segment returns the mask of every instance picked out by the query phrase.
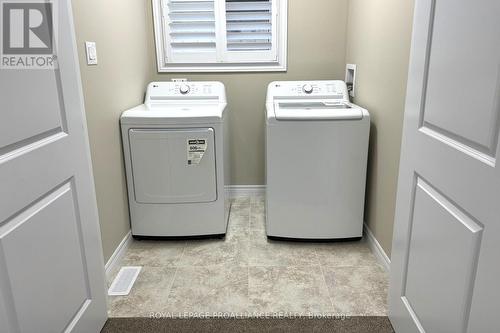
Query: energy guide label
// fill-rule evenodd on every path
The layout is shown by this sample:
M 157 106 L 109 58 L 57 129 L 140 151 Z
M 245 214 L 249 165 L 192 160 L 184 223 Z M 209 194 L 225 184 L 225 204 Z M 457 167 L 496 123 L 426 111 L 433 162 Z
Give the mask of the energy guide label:
M 199 164 L 203 157 L 207 149 L 207 140 L 205 139 L 188 139 L 187 146 L 187 164 L 190 165 L 195 165 Z

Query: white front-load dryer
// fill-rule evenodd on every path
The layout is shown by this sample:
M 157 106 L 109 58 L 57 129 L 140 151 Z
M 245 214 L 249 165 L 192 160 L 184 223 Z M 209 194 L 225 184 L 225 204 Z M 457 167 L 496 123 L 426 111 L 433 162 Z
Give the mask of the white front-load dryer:
M 225 194 L 224 187 L 229 181 L 227 117 L 225 89 L 221 82 L 153 82 L 148 85 L 144 104 L 124 112 L 121 117 L 121 126 L 127 181 L 132 234 L 135 237 L 179 237 L 225 235 L 229 214 L 229 199 Z
M 272 82 L 268 87 L 266 106 L 266 228 L 268 237 L 323 240 L 360 238 L 362 234 L 366 175 L 370 119 L 367 111 L 349 102 L 346 84 L 342 81 L 291 81 L 289 82 Z

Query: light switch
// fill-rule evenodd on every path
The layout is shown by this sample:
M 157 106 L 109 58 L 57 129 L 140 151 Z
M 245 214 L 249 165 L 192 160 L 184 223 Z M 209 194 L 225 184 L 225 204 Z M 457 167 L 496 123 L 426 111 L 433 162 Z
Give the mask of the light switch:
M 86 48 L 87 62 L 88 65 L 97 65 L 97 56 L 96 43 L 94 42 L 90 42 L 86 41 L 85 44 Z

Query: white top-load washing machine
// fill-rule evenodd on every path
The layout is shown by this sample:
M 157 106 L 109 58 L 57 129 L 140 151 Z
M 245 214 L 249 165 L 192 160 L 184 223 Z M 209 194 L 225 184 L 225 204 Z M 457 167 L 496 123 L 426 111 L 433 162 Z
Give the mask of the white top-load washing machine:
M 266 210 L 267 214 L 266 225 L 268 237 L 324 240 L 358 238 L 362 237 L 365 188 L 370 121 L 368 111 L 349 102 L 346 84 L 342 81 L 313 81 L 273 82 L 268 86 L 266 106 L 266 173 L 267 187 Z
M 225 194 L 224 187 L 229 181 L 227 117 L 225 88 L 221 82 L 153 82 L 148 85 L 144 104 L 126 111 L 121 115 L 121 126 L 127 181 L 132 234 L 135 237 L 176 237 L 225 235 L 229 214 L 229 199 Z

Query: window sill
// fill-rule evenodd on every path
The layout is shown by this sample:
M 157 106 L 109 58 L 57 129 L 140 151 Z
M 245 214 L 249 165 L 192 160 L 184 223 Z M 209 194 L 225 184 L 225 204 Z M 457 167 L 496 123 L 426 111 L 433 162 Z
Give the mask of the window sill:
M 264 65 L 213 65 L 209 66 L 199 65 L 158 65 L 158 73 L 205 73 L 238 72 L 286 72 L 287 68 L 286 64 L 272 64 L 268 65 L 262 64 Z

